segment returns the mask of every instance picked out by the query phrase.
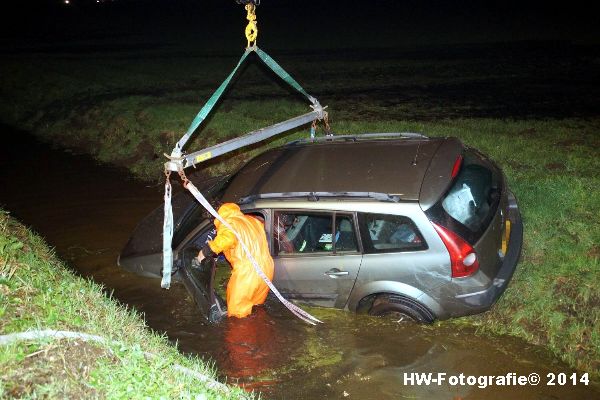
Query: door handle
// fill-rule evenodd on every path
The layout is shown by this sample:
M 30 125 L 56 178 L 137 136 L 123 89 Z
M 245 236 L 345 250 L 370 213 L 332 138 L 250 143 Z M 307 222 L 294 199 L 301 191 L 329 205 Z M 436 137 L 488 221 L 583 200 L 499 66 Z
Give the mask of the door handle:
M 349 272 L 347 271 L 343 271 L 339 269 L 335 268 L 333 268 L 323 274 L 332 278 L 336 278 L 341 276 L 345 276 L 349 275 Z

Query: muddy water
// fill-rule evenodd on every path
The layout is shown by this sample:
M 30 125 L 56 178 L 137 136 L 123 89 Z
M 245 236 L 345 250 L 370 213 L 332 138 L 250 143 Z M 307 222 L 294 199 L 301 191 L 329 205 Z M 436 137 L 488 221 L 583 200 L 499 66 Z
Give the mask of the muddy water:
M 585 385 L 545 386 L 546 376 L 550 372 L 571 374 L 573 371 L 541 349 L 512 338 L 478 336 L 473 331 L 444 325 L 433 327 L 402 326 L 389 321 L 320 309 L 311 310 L 326 323 L 312 328 L 296 320 L 276 303 L 269 302 L 250 317 L 242 320 L 233 319 L 214 326 L 204 323 L 182 285 L 176 284 L 169 292 L 159 289 L 159 281 L 135 276 L 116 268 L 116 257 L 139 219 L 161 202 L 161 189 L 128 179 L 125 171 L 97 164 L 85 157 L 54 150 L 33 140 L 25 134 L 2 126 L 2 135 L 7 141 L 0 155 L 0 203 L 16 217 L 39 232 L 78 273 L 101 283 L 119 300 L 143 313 L 149 326 L 176 341 L 183 352 L 214 361 L 221 374 L 230 381 L 261 392 L 263 398 L 358 398 L 391 399 L 405 398 L 448 399 L 462 398 L 475 399 L 585 399 L 600 398 L 600 388 Z M 414 372 L 445 373 L 449 375 L 504 375 L 513 372 L 519 375 L 539 374 L 543 382 L 537 386 L 492 386 L 484 389 L 473 386 L 429 385 L 404 384 L 404 376 Z

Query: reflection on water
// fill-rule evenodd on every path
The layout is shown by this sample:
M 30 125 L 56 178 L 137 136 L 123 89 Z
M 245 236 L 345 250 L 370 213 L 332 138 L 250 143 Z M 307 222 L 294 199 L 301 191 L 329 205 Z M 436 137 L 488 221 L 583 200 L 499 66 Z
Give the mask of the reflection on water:
M 276 366 L 281 359 L 277 354 L 286 351 L 284 346 L 275 339 L 285 336 L 280 326 L 273 322 L 264 307 L 257 307 L 256 311 L 248 318 L 241 319 L 233 318 L 228 319 L 223 323 L 222 364 L 224 369 L 233 373 L 238 378 L 245 380 L 251 379 L 255 376 L 260 376 Z
M 44 236 L 62 258 L 75 267 L 78 272 L 101 283 L 119 300 L 143 313 L 149 326 L 168 335 L 183 352 L 197 355 L 215 362 L 219 371 L 227 380 L 261 392 L 263 398 L 302 399 L 306 398 L 447 399 L 585 399 L 600 398 L 598 386 L 531 386 L 478 388 L 443 385 L 420 386 L 403 384 L 404 373 L 423 372 L 473 375 L 540 374 L 543 384 L 547 372 L 573 372 L 541 349 L 512 338 L 477 336 L 473 331 L 443 324 L 439 326 L 402 326 L 389 321 L 332 310 L 314 309 L 309 311 L 326 323 L 316 327 L 309 326 L 294 318 L 287 310 L 271 299 L 246 319 L 227 319 L 216 325 L 207 325 L 197 311 L 182 284 L 174 284 L 168 292 L 161 289 L 158 280 L 138 277 L 117 268 L 114 261 L 138 220 L 161 202 L 160 187 L 151 187 L 129 180 L 123 170 L 96 165 L 87 158 L 50 150 L 18 132 L 5 132 L 2 136 L 8 138 L 8 148 L 19 146 L 30 150 L 25 153 L 2 151 L 0 157 L 0 204 Z

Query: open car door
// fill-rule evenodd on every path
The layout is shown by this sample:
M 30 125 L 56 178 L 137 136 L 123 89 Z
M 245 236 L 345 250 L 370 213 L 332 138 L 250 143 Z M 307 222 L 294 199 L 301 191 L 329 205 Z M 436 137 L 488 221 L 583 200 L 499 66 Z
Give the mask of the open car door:
M 210 240 L 217 234 L 213 224 L 202 224 L 199 230 L 192 234 L 190 239 L 183 242 L 182 246 L 177 250 L 175 263 L 179 266 L 178 272 L 186 288 L 193 298 L 202 314 L 212 323 L 217 322 L 226 315 L 226 308 L 225 303 L 221 297 L 215 292 L 214 281 L 215 283 L 216 262 L 212 257 L 208 257 L 201 262 L 198 261 L 197 257 L 200 250 L 208 240 Z

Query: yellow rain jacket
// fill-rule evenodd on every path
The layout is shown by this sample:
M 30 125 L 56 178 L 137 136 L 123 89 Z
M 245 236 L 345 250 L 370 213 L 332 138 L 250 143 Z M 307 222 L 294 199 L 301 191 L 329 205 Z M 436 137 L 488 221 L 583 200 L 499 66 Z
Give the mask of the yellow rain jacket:
M 207 242 L 210 248 L 215 254 L 223 253 L 231 265 L 233 270 L 227 288 L 227 315 L 242 318 L 251 314 L 253 305 L 263 304 L 269 291 L 268 286 L 256 272 L 251 262 L 245 254 L 241 245 L 232 231 L 215 219 L 214 223 L 217 229 L 217 235 L 214 240 Z M 218 213 L 240 236 L 252 255 L 258 263 L 267 277 L 272 281 L 274 269 L 274 263 L 270 254 L 265 231 L 263 223 L 254 217 L 244 215 L 237 204 L 231 203 L 225 203 L 219 208 Z

